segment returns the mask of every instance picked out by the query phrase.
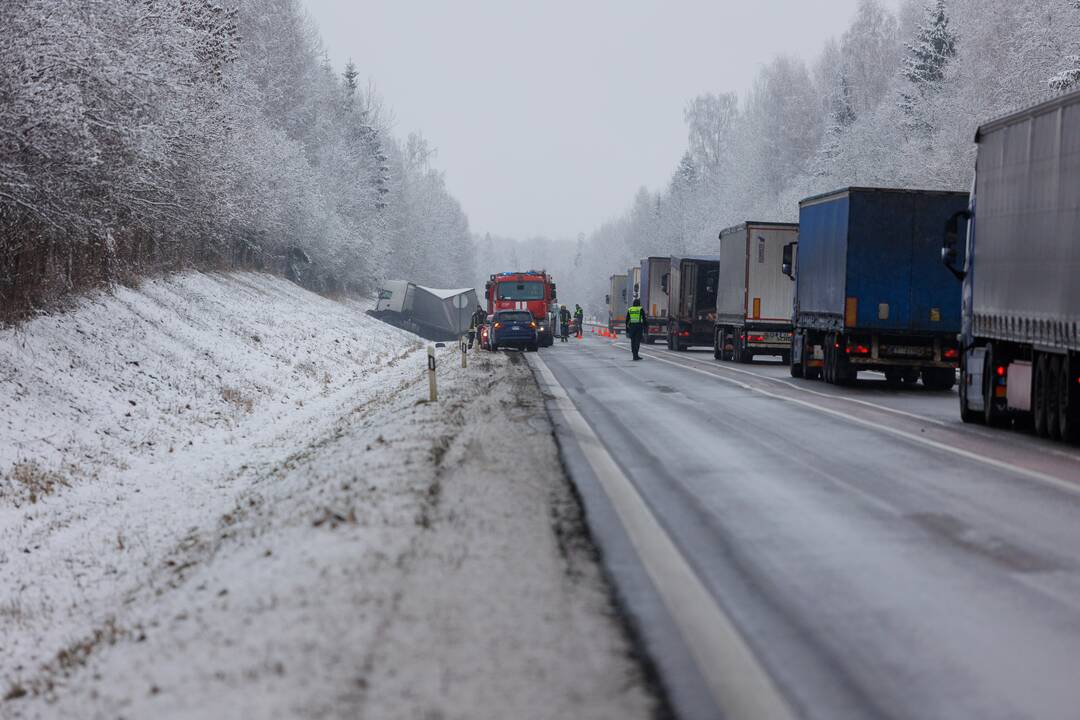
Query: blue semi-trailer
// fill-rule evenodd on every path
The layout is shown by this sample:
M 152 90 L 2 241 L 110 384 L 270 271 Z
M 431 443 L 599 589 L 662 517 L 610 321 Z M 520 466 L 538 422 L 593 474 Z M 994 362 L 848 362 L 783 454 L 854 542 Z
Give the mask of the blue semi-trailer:
M 861 370 L 881 370 L 891 383 L 914 383 L 920 379 L 929 389 L 948 390 L 954 386 L 959 359 L 958 336 L 961 324 L 961 301 L 954 276 L 941 264 L 941 228 L 948 219 L 968 206 L 968 193 L 852 187 L 801 201 L 799 241 L 785 250 L 784 269 L 796 282 L 793 318 L 791 375 L 813 379 L 820 377 L 833 384 L 850 384 Z

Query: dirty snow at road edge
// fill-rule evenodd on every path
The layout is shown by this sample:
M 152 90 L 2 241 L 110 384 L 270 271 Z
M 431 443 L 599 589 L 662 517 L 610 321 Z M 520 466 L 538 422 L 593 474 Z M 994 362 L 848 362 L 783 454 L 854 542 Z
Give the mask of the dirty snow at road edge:
M 90 298 L 69 313 L 35 319 L 19 329 L 0 331 L 0 395 L 9 411 L 0 423 L 0 638 L 1 715 L 16 717 L 149 717 L 594 718 L 650 716 L 657 707 L 613 607 L 561 466 L 538 390 L 524 362 L 514 355 L 476 355 L 464 370 L 451 350 L 441 351 L 439 404 L 427 405 L 423 352 L 418 338 L 367 318 L 364 303 L 330 301 L 263 274 L 185 274 Z M 509 447 L 517 457 L 513 471 L 503 464 Z

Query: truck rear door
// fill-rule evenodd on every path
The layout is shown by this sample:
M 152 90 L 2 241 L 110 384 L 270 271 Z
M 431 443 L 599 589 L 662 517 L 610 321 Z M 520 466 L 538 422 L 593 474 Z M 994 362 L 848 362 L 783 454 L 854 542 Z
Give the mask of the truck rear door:
M 915 195 L 910 193 L 858 192 L 852 191 L 844 320 L 844 326 L 890 330 L 909 329 L 911 317 L 912 256 L 912 238 L 914 230 Z
M 695 306 L 697 282 L 698 282 L 698 265 L 689 261 L 684 261 L 682 266 L 681 289 L 682 295 L 680 305 L 680 319 L 692 321 Z
M 939 194 L 916 196 L 912 241 L 911 310 L 909 327 L 912 331 L 959 332 L 961 325 L 961 293 L 957 291 L 956 280 L 941 261 L 941 230 L 947 220 L 955 213 L 968 208 L 968 195 L 959 193 Z M 961 245 L 958 249 L 957 265 L 963 268 L 966 248 Z M 967 228 L 961 225 L 961 235 Z

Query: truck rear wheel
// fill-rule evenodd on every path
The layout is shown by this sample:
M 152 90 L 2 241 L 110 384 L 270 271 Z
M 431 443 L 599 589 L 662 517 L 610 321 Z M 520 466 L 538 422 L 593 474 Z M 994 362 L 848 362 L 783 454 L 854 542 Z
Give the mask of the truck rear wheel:
M 825 368 L 824 373 L 826 382 L 836 385 L 846 385 L 854 381 L 856 373 L 848 364 L 839 351 L 837 338 L 830 336 L 826 338 L 825 353 Z
M 794 358 L 796 354 L 796 342 L 802 343 L 800 335 L 793 335 L 792 340 L 791 349 L 786 356 L 790 366 L 789 370 L 790 374 L 793 378 L 804 378 L 804 367 L 803 362 L 794 363 Z M 798 353 L 799 357 L 805 361 L 805 350 Z
M 721 340 L 723 333 L 721 329 L 716 329 L 714 332 L 714 359 L 719 360 L 723 360 L 722 340 Z
M 970 409 L 968 400 L 969 374 L 967 368 L 967 353 L 965 352 L 962 356 L 961 360 L 959 396 L 960 410 L 961 418 L 964 423 L 970 424 L 983 422 L 983 415 L 975 411 Z
M 1063 441 L 1074 443 L 1080 440 L 1080 384 L 1074 381 L 1074 373 L 1070 356 L 1065 356 L 1061 361 L 1058 384 L 1059 393 L 1058 409 L 1060 434 Z
M 734 361 L 740 364 L 746 364 L 752 361 L 752 356 L 744 345 L 745 339 L 745 335 L 735 331 L 733 344 L 734 348 L 732 353 Z
M 938 391 L 948 391 L 952 389 L 956 382 L 954 369 L 948 368 L 923 368 L 921 372 L 923 385 L 929 390 Z
M 1033 371 L 1033 383 L 1031 403 L 1031 411 L 1033 418 L 1034 431 L 1039 436 L 1044 438 L 1049 437 L 1048 411 L 1050 403 L 1048 396 L 1047 359 L 1046 355 L 1040 353 L 1035 359 Z
M 1059 356 L 1048 356 L 1045 369 L 1048 401 L 1046 410 L 1047 416 L 1047 430 L 1049 438 L 1057 440 L 1061 438 L 1060 415 L 1060 394 L 1059 381 L 1061 373 L 1061 362 Z

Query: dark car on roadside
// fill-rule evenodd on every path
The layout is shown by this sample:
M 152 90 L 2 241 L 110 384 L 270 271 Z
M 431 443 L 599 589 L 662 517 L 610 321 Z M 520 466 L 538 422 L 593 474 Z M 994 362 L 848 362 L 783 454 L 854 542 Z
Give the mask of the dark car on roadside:
M 523 350 L 536 351 L 539 346 L 539 335 L 537 325 L 530 311 L 526 310 L 500 310 L 493 315 L 489 324 L 489 346 L 492 351 L 496 351 L 502 347 L 516 347 Z

